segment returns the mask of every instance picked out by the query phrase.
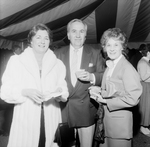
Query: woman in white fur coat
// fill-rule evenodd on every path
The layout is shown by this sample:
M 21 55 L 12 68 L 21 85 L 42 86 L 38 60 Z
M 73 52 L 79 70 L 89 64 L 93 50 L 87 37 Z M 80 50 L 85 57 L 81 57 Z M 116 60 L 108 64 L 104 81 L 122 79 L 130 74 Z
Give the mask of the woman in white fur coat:
M 38 24 L 33 27 L 29 33 L 28 38 L 30 45 L 24 51 L 21 55 L 16 55 L 12 56 L 8 62 L 7 66 L 2 78 L 1 94 L 1 98 L 8 103 L 12 103 L 15 104 L 13 116 L 8 144 L 8 147 L 36 147 L 40 146 L 39 139 L 40 141 L 41 116 L 41 112 L 45 113 L 44 114 L 44 118 L 45 136 L 46 140 L 45 143 L 45 147 L 57 147 L 58 145 L 52 141 L 54 141 L 54 135 L 58 125 L 61 121 L 61 113 L 59 105 L 59 101 L 67 101 L 68 94 L 68 90 L 67 85 L 65 79 L 66 70 L 64 65 L 54 54 L 49 48 L 51 41 L 51 32 L 44 24 Z

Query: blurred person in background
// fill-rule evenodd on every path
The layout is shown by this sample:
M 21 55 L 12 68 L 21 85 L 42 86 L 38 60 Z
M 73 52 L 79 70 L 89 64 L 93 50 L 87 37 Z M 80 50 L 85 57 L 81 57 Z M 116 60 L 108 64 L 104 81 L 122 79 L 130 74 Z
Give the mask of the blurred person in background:
M 12 46 L 12 50 L 14 54 L 20 55 L 23 51 L 21 47 L 19 45 L 15 44 Z
M 130 58 L 130 62 L 134 67 L 137 71 L 137 65 L 139 61 L 142 57 L 141 51 L 145 48 L 146 44 L 141 44 L 138 49 L 135 49 L 135 54 Z
M 144 134 L 150 137 L 150 129 L 148 128 L 150 125 L 150 62 L 149 64 L 150 58 L 150 44 L 147 44 L 143 50 L 141 50 L 142 56 L 143 56 L 138 63 L 137 68 L 138 72 L 140 76 L 142 87 L 143 85 L 143 90 L 140 100 L 139 104 L 139 108 L 141 116 L 141 124 L 140 131 Z

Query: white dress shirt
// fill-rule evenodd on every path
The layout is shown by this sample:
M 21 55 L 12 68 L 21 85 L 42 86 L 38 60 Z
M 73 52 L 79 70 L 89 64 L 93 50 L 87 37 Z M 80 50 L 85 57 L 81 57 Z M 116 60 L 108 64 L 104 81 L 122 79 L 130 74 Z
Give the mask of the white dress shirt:
M 78 58 L 77 61 L 78 59 L 77 66 L 77 70 L 80 70 L 81 65 L 81 61 L 83 49 L 83 47 L 82 47 L 78 49 L 77 53 L 78 57 L 76 58 Z M 70 68 L 71 70 L 72 60 L 73 56 L 75 48 L 74 50 L 74 48 L 71 44 L 70 47 Z M 71 71 L 70 70 L 70 72 L 71 72 Z
M 83 45 L 82 47 L 78 49 L 77 54 L 78 58 L 77 56 L 78 59 L 77 66 L 77 71 L 81 70 L 81 64 L 83 49 Z M 69 58 L 70 62 L 70 69 L 71 70 L 72 60 L 75 48 L 70 44 L 70 60 Z M 94 85 L 96 81 L 94 74 L 92 74 L 93 78 L 93 79 L 94 80 L 89 82 Z M 72 71 L 69 71 L 71 72 L 72 75 Z

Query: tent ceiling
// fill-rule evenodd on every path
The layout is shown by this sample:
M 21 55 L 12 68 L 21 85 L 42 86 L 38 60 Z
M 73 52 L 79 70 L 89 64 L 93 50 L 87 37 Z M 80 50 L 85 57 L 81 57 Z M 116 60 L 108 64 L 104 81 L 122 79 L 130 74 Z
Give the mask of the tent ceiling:
M 150 0 L 89 0 L 22 0 L 0 0 L 0 38 L 1 36 L 0 44 L 0 48 L 10 48 L 13 41 L 20 42 L 26 41 L 27 35 L 32 26 L 38 23 L 43 23 L 47 25 L 53 32 L 54 36 L 54 43 L 65 45 L 67 43 L 66 32 L 66 25 L 71 19 L 78 18 L 82 19 L 88 24 L 87 43 L 93 44 L 99 43 L 100 38 L 102 34 L 106 29 L 114 27 L 118 27 L 122 29 L 127 35 L 129 39 L 129 45 L 136 48 L 139 44 L 145 42 L 145 43 L 150 42 Z

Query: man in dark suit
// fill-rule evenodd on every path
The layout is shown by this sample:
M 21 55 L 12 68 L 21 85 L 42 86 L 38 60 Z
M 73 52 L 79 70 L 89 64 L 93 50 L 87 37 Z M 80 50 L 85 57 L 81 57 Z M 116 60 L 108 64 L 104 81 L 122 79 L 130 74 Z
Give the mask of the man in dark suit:
M 92 85 L 99 85 L 100 87 L 102 77 L 105 67 L 104 60 L 101 54 L 101 50 L 99 49 L 95 49 L 88 45 L 84 45 L 87 33 L 87 25 L 82 21 L 78 19 L 73 19 L 75 20 L 70 21 L 67 26 L 67 34 L 68 38 L 70 41 L 70 45 L 55 51 L 56 54 L 59 59 L 61 59 L 66 66 L 66 79 L 69 91 L 69 95 L 68 102 L 64 104 L 61 104 L 62 112 L 62 121 L 64 122 L 68 122 L 70 128 L 71 127 L 75 128 L 78 132 L 80 144 L 80 147 L 92 147 L 92 143 L 95 125 L 95 117 L 97 110 L 96 106 L 94 104 L 91 100 L 89 96 L 88 88 Z M 72 61 L 74 58 L 74 54 L 76 54 L 76 61 Z M 74 68 L 76 68 L 74 73 Z M 72 66 L 72 62 L 74 62 L 73 64 Z
M 139 61 L 142 57 L 141 51 L 146 47 L 146 44 L 141 44 L 139 48 L 137 50 L 136 48 L 136 53 L 134 54 L 130 60 L 130 62 L 135 68 L 137 71 L 137 65 Z

